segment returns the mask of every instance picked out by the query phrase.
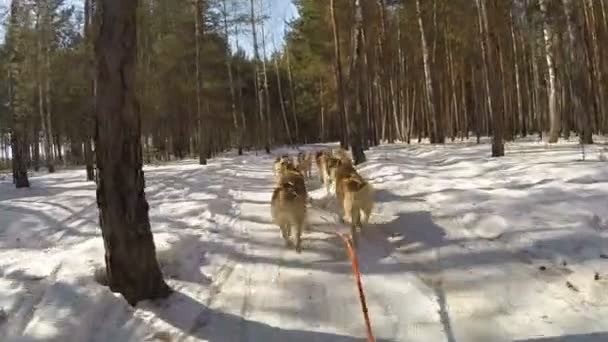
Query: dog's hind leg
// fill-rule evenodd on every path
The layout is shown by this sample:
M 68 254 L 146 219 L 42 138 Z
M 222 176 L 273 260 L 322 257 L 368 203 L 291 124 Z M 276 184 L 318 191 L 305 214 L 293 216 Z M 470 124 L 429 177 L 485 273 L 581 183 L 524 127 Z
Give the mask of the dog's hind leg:
M 326 193 L 329 194 L 330 194 L 330 179 L 328 173 L 324 172 L 323 175 L 323 182 L 326 189 Z
M 300 223 L 296 225 L 296 251 L 299 253 L 301 253 L 302 248 L 301 247 L 301 237 L 302 233 L 303 225 L 304 224 Z
M 373 209 L 371 203 L 365 203 L 363 208 L 361 208 L 361 211 L 363 215 L 362 223 L 368 225 L 372 210 Z
M 282 236 L 285 241 L 286 246 L 290 246 L 292 243 L 290 239 L 290 228 L 288 224 L 284 224 L 280 226 Z
M 352 223 L 357 229 L 358 227 L 358 231 L 361 231 L 362 226 L 361 221 L 361 212 L 359 208 L 355 207 L 351 210 L 351 217 Z
M 355 248 L 358 244 L 358 239 L 359 235 L 358 231 L 358 227 L 360 227 L 360 219 L 359 208 L 354 207 L 353 205 L 350 209 L 351 221 L 351 234 Z

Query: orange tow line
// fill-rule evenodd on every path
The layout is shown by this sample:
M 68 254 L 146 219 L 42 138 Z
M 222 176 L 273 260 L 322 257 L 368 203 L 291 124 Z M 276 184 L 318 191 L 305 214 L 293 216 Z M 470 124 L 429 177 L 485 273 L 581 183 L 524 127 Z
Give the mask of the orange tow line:
M 351 260 L 353 273 L 355 277 L 357 287 L 358 287 L 359 296 L 366 325 L 367 333 L 367 342 L 376 342 L 373 334 L 364 292 L 361 277 L 357 255 L 355 250 L 353 246 L 352 237 L 346 234 L 341 234 L 335 233 L 341 237 L 344 242 L 346 246 L 348 256 Z

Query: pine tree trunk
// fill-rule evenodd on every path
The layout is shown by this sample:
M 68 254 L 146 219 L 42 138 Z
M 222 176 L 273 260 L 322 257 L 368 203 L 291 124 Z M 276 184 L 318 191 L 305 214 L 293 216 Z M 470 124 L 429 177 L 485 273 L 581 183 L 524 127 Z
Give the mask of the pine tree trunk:
M 95 104 L 96 88 L 93 53 L 93 26 L 94 18 L 93 9 L 95 0 L 84 0 L 84 13 L 85 17 L 84 24 L 84 35 L 86 47 L 87 67 L 85 73 L 85 78 L 90 81 L 91 88 L 90 99 L 83 113 L 84 138 L 84 156 L 85 158 L 87 181 L 94 181 L 95 177 L 94 160 L 94 155 L 92 146 L 93 124 L 93 116 Z
M 570 109 L 572 112 L 571 116 L 576 118 L 580 142 L 583 144 L 593 144 L 592 131 L 592 119 L 591 108 L 583 107 L 582 99 L 589 91 L 586 80 L 584 78 L 584 72 L 581 67 L 581 61 L 586 60 L 582 55 L 583 47 L 579 44 L 580 36 L 580 32 L 574 16 L 573 0 L 561 0 L 566 14 L 568 34 L 567 43 L 567 47 L 569 60 L 568 67 L 568 85 L 570 97 Z
M 231 100 L 231 112 L 233 121 L 233 125 L 237 136 L 237 144 L 238 148 L 242 151 L 242 138 L 243 134 L 239 131 L 241 130 L 238 120 L 237 116 L 236 103 L 236 99 L 233 76 L 232 69 L 232 65 L 231 61 L 232 57 L 228 49 L 225 58 L 226 67 L 228 75 Z M 224 33 L 226 41 L 228 41 L 230 37 L 229 35 L 227 14 L 226 0 L 222 0 L 222 5 L 223 23 Z
M 519 59 L 518 48 L 518 40 L 516 36 L 514 23 L 513 18 L 513 14 L 510 10 L 509 14 L 512 43 L 513 51 L 514 67 L 515 79 L 516 95 L 517 103 L 517 118 L 518 126 L 521 127 L 524 125 L 523 112 L 523 107 L 521 86 L 520 75 Z
M 281 80 L 279 67 L 277 58 L 275 58 L 274 61 L 275 70 L 276 74 L 278 91 L 280 107 L 285 130 L 288 138 L 289 144 L 294 144 L 293 140 L 289 126 L 287 116 L 283 95 L 282 88 L 282 84 Z
M 325 113 L 324 94 L 323 81 L 323 77 L 319 77 L 319 94 L 320 116 L 320 133 L 319 138 L 321 142 L 325 142 L 326 136 L 326 124 Z
M 340 40 L 338 22 L 335 10 L 335 0 L 330 0 L 330 9 L 332 21 L 332 26 L 334 46 L 334 65 L 337 93 L 338 93 L 337 100 L 338 101 L 337 105 L 339 116 L 341 139 L 340 138 L 341 147 L 344 148 L 348 145 L 348 138 L 350 135 L 348 121 L 349 123 L 348 113 L 345 99 L 344 88 L 344 83 L 342 71 Z
M 487 105 L 488 115 L 492 121 L 493 140 L 492 141 L 492 157 L 499 157 L 504 156 L 503 131 L 503 122 L 502 115 L 499 115 L 495 109 L 493 98 L 495 92 L 492 91 L 492 85 L 489 79 L 491 70 L 490 69 L 490 61 L 492 60 L 492 56 L 490 48 L 490 36 L 487 11 L 486 0 L 476 0 L 478 10 L 479 26 L 481 33 L 481 45 L 483 64 L 483 75 L 487 99 Z
M 261 128 L 261 135 L 266 153 L 270 154 L 269 133 L 267 130 L 266 120 L 270 120 L 270 117 L 265 118 L 265 107 L 263 90 L 262 88 L 263 76 L 259 69 L 260 58 L 258 45 L 256 23 L 254 0 L 250 0 L 251 25 L 254 51 L 254 63 L 255 83 L 258 106 L 258 114 L 260 122 L 259 124 Z
M 585 36 L 586 36 L 587 53 L 588 57 L 587 61 L 589 69 L 591 84 L 592 96 L 594 103 L 596 129 L 602 132 L 606 131 L 603 122 L 606 118 L 603 114 L 604 108 L 602 99 L 605 97 L 602 82 L 598 39 L 595 24 L 595 17 L 593 9 L 593 2 L 588 0 L 584 0 L 582 5 L 584 17 L 585 20 L 584 25 L 586 32 Z
M 431 125 L 431 138 L 430 136 L 431 143 L 444 143 L 443 132 L 440 131 L 438 119 L 439 115 L 437 112 L 435 104 L 436 100 L 435 91 L 433 84 L 433 79 L 431 71 L 431 66 L 430 53 L 428 47 L 422 16 L 422 12 L 420 4 L 420 0 L 416 0 L 416 8 L 421 40 L 421 45 L 423 57 L 423 64 L 425 80 L 426 100 L 428 115 Z
M 105 0 L 100 3 L 102 8 L 100 31 L 96 44 L 98 91 L 96 110 L 97 110 L 96 147 L 98 174 L 97 200 L 99 209 L 100 224 L 104 243 L 107 278 L 110 289 L 123 295 L 127 302 L 133 305 L 142 300 L 166 297 L 171 291 L 164 281 L 155 254 L 155 247 L 149 221 L 148 212 L 149 207 L 144 192 L 144 175 L 142 170 L 141 129 L 141 121 L 135 88 L 136 42 L 136 19 L 137 1 Z
M 265 26 L 263 20 L 260 26 L 261 26 L 261 38 L 263 58 L 261 60 L 262 64 L 263 84 L 264 97 L 266 106 L 266 121 L 267 125 L 266 132 L 266 146 L 268 146 L 267 153 L 271 153 L 269 147 L 272 146 L 272 131 L 272 113 L 270 103 L 269 85 L 268 78 L 268 74 L 266 62 L 267 57 L 265 39 Z
M 45 101 L 46 113 L 44 118 L 45 122 L 45 136 L 47 140 L 46 146 L 51 146 L 51 137 L 53 136 L 51 106 L 51 87 L 50 83 L 51 75 L 50 52 L 51 19 L 50 6 L 49 0 L 44 0 L 44 4 L 42 5 L 44 9 L 42 17 L 43 25 L 42 33 L 43 47 L 43 61 L 45 77 L 44 97 Z M 46 160 L 47 164 L 48 172 L 51 173 L 55 172 L 54 157 L 51 149 L 47 152 L 45 147 Z
M 299 131 L 299 126 L 296 109 L 296 99 L 294 89 L 293 79 L 291 67 L 290 57 L 290 53 L 286 44 L 285 49 L 285 53 L 287 66 L 288 78 L 290 96 L 291 110 L 294 123 L 295 134 L 295 138 L 296 142 L 300 142 Z
M 543 18 L 543 30 L 545 54 L 547 66 L 549 85 L 548 84 L 549 101 L 548 105 L 549 111 L 550 122 L 549 143 L 555 143 L 558 141 L 561 128 L 561 119 L 558 112 L 557 103 L 556 74 L 553 50 L 553 33 L 551 25 L 549 21 L 547 10 L 547 0 L 539 0 L 539 3 Z
M 361 127 L 360 123 L 363 107 L 362 103 L 363 95 L 361 78 L 364 73 L 363 59 L 365 47 L 365 39 L 363 25 L 363 13 L 360 0 L 354 0 L 354 8 L 355 12 L 354 17 L 353 39 L 352 49 L 353 47 L 349 76 L 349 94 L 350 98 L 349 103 L 354 108 L 348 124 L 350 133 L 349 138 L 353 160 L 353 164 L 357 165 L 366 161 L 366 157 L 362 146 L 361 133 Z
M 198 126 L 199 140 L 199 165 L 207 165 L 205 149 L 209 147 L 205 143 L 206 138 L 205 133 L 203 113 L 201 107 L 201 83 L 200 60 L 200 56 L 201 22 L 202 17 L 201 12 L 201 0 L 195 0 L 193 4 L 195 43 L 195 54 L 196 62 L 195 60 L 196 93 Z
M 241 127 L 240 136 L 239 140 L 241 141 L 241 145 L 238 149 L 238 155 L 242 155 L 243 151 L 242 146 L 245 142 L 246 135 L 245 134 L 247 130 L 247 124 L 243 106 L 243 100 L 242 83 L 241 74 L 240 63 L 236 63 L 236 79 L 237 77 L 236 83 L 238 86 L 237 98 L 238 100 L 238 108 L 241 120 Z M 235 40 L 236 50 L 238 51 L 240 47 L 238 38 L 239 34 L 239 27 L 238 22 L 236 28 Z
M 23 10 L 21 1 L 17 0 L 11 1 L 9 25 L 7 35 L 6 44 L 9 55 L 8 85 L 9 99 L 9 106 L 12 113 L 12 125 L 11 142 L 12 162 L 13 178 L 16 188 L 30 187 L 27 171 L 26 150 L 27 148 L 25 127 L 26 117 L 24 106 L 24 95 L 25 90 L 21 83 L 20 79 L 23 60 L 24 59 L 21 45 L 21 29 L 19 26 L 19 17 Z

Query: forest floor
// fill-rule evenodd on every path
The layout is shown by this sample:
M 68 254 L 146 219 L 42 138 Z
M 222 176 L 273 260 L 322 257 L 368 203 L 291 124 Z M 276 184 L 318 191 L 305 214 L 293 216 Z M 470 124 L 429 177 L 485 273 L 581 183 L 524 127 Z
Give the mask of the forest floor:
M 333 197 L 327 195 L 316 176 L 308 184 L 312 199 L 309 215 L 311 231 L 305 232 L 302 254 L 285 248 L 277 227 L 270 223 L 269 201 L 273 185 L 272 156 L 249 154 L 240 157 L 229 152 L 201 167 L 193 160 L 146 167 L 147 195 L 158 254 L 166 279 L 175 291 L 167 300 L 140 303 L 135 309 L 95 281 L 94 272 L 103 267 L 103 244 L 99 228 L 94 184 L 86 181 L 83 169 L 31 176 L 31 189 L 15 190 L 9 179 L 0 180 L 0 341 L 289 341 L 362 341 L 365 337 L 365 327 L 349 260 L 341 240 L 332 232 L 349 230 L 336 219 Z M 371 149 L 359 171 L 377 187 L 376 208 L 360 242 L 359 257 L 373 331 L 378 341 L 483 341 L 608 341 L 608 164 L 604 159 L 605 144 L 586 148 L 585 162 L 575 142 L 550 145 L 529 140 L 506 144 L 506 158 L 489 158 L 489 145 L 472 143 L 386 145 Z

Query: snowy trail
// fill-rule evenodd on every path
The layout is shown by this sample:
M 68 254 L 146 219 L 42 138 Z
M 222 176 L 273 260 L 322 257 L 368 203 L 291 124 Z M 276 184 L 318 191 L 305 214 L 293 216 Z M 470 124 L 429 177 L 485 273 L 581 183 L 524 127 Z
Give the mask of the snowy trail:
M 302 254 L 285 248 L 277 227 L 271 223 L 269 205 L 272 187 L 272 157 L 250 155 L 239 157 L 228 154 L 202 167 L 191 161 L 146 167 L 147 195 L 158 254 L 166 278 L 175 292 L 168 300 L 144 303 L 133 309 L 94 281 L 93 272 L 102 266 L 103 246 L 98 228 L 94 186 L 83 181 L 83 171 L 67 171 L 32 178 L 33 189 L 15 191 L 8 182 L 0 182 L 0 336 L 3 341 L 363 341 L 366 334 L 356 289 L 343 243 L 332 233 L 349 229 L 337 223 L 334 200 L 326 195 L 316 178 L 308 182 L 313 204 L 309 209 L 310 231 L 304 232 Z M 587 149 L 589 161 L 581 162 L 576 144 L 561 144 L 548 148 L 540 143 L 520 142 L 507 146 L 507 157 L 498 160 L 487 158 L 487 145 L 469 144 L 382 146 L 371 151 L 361 171 L 378 189 L 375 212 L 360 244 L 359 259 L 374 333 L 379 341 L 608 341 L 608 170 L 605 163 L 594 161 L 602 146 Z

